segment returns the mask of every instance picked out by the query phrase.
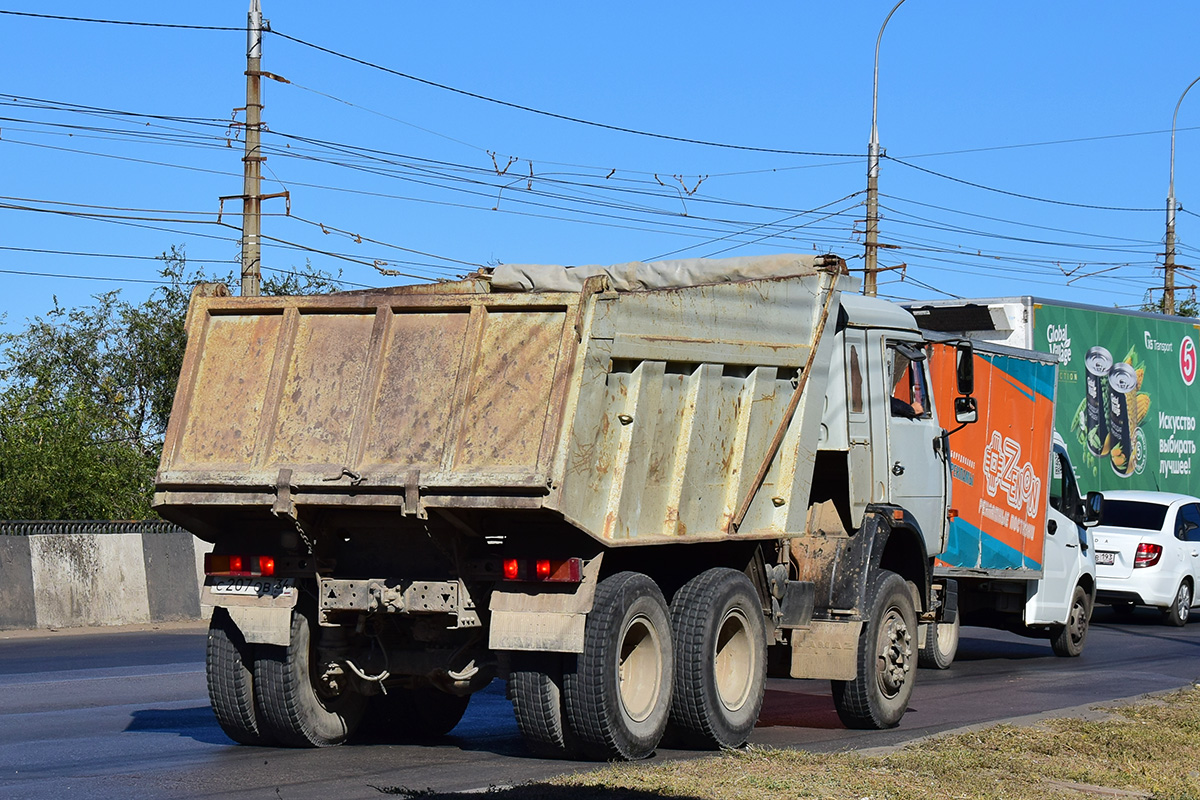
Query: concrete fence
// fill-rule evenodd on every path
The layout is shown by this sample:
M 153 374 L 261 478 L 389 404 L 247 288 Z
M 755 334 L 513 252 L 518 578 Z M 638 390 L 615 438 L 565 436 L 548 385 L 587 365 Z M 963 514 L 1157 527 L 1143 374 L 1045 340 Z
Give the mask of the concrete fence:
M 203 580 L 203 557 L 212 547 L 175 525 L 160 521 L 136 522 L 0 521 L 0 629 L 46 628 L 117 625 L 163 621 L 200 619 L 199 589 Z

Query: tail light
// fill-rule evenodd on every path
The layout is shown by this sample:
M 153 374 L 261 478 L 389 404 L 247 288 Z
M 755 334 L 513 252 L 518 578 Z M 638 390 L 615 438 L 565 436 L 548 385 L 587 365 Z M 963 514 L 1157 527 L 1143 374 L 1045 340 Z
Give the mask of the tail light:
M 1134 568 L 1150 567 L 1158 563 L 1161 557 L 1163 549 L 1161 545 L 1143 542 L 1138 545 L 1134 561 Z
M 268 577 L 275 575 L 275 560 L 273 556 L 259 555 L 215 554 L 210 553 L 205 555 L 204 566 L 206 575 L 215 576 L 246 577 Z
M 503 575 L 505 580 L 516 581 L 579 583 L 582 579 L 582 558 L 548 559 L 535 558 L 531 559 L 505 558 L 503 564 Z

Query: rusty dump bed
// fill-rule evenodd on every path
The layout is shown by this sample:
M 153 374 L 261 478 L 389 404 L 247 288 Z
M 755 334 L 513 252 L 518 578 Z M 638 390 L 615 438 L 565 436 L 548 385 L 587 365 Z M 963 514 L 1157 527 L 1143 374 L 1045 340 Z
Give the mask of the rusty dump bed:
M 609 544 L 726 537 L 740 505 L 747 506 L 738 535 L 764 537 L 803 529 L 839 292 L 847 280 L 812 257 L 797 257 L 809 274 L 617 292 L 603 271 L 580 282 L 580 291 L 501 291 L 483 277 L 457 283 L 309 297 L 196 297 L 189 312 L 188 346 L 157 479 L 155 505 L 162 515 L 211 540 L 247 521 L 319 514 L 324 525 L 358 512 L 384 510 L 418 516 L 458 509 L 531 511 L 576 527 Z M 806 385 L 760 490 L 755 480 L 798 384 Z M 830 315 L 826 335 L 819 337 L 823 313 Z

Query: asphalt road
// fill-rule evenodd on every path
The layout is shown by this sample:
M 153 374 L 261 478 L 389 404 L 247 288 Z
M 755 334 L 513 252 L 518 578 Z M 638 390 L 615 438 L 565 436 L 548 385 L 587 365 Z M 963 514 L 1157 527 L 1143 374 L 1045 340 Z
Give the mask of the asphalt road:
M 500 681 L 475 697 L 464 721 L 443 742 L 422 746 L 370 741 L 330 749 L 297 751 L 234 746 L 223 736 L 208 707 L 203 664 L 205 632 L 192 629 L 131 632 L 52 633 L 0 638 L 0 798 L 268 798 L 275 800 L 378 798 L 398 787 L 452 791 L 523 782 L 593 765 L 535 759 L 525 754 Z M 957 662 L 947 671 L 921 670 L 910 709 L 897 729 L 879 732 L 848 731 L 838 722 L 826 681 L 771 680 L 754 743 L 822 751 L 883 747 L 974 724 L 1075 707 L 1180 687 L 1200 680 L 1200 620 L 1182 629 L 1161 626 L 1157 613 L 1142 611 L 1130 621 L 1117 622 L 1106 609 L 1098 609 L 1084 655 L 1077 659 L 1057 659 L 1046 642 L 965 627 Z M 693 755 L 664 749 L 649 762 Z

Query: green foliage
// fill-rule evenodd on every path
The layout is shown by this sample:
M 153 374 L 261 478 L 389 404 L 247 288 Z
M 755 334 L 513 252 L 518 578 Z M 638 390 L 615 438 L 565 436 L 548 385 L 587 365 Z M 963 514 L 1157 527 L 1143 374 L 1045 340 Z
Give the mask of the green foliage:
M 1195 290 L 1191 289 L 1187 295 L 1177 294 L 1174 312 L 1175 316 L 1195 318 L 1200 316 L 1200 309 Z M 1163 299 L 1154 300 L 1148 292 L 1140 310 L 1146 312 L 1164 314 L 1168 313 Z
M 192 285 L 212 278 L 196 270 L 189 273 L 184 249 L 173 247 L 161 256 L 164 285 L 139 305 L 123 301 L 117 291 L 95 295 L 95 303 L 70 310 L 56 306 L 43 317 L 34 317 L 18 332 L 0 331 L 0 519 L 144 519 L 154 516 L 150 506 L 154 478 L 186 344 L 184 324 Z M 304 270 L 264 281 L 264 294 L 320 293 L 337 289 L 335 278 L 306 266 Z

